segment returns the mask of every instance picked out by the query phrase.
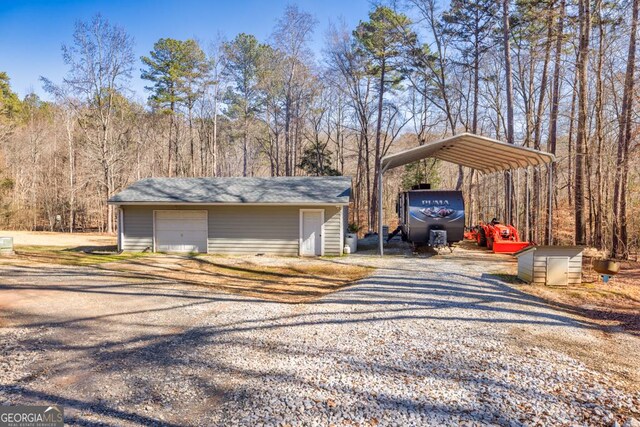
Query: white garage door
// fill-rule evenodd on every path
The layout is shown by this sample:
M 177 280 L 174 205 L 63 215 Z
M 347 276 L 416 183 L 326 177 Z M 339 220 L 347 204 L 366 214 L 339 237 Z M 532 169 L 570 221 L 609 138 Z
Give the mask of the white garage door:
M 155 250 L 158 252 L 196 252 L 207 253 L 207 238 L 208 234 L 207 217 L 207 211 L 185 210 L 173 210 L 169 211 L 155 211 Z

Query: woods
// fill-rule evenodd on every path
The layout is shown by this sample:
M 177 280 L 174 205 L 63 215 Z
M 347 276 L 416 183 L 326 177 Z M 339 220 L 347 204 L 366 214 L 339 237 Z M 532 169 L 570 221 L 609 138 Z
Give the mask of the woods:
M 445 8 L 434 0 L 408 0 L 373 7 L 367 18 L 352 28 L 338 21 L 322 29 L 314 16 L 294 5 L 286 7 L 264 41 L 251 34 L 201 34 L 202 40 L 161 38 L 140 57 L 134 54 L 136 44 L 126 29 L 100 15 L 77 23 L 70 43 L 62 46 L 62 57 L 69 71 L 62 81 L 53 81 L 41 70 L 44 97 L 31 93 L 20 99 L 11 86 L 10 76 L 0 70 L 0 228 L 114 232 L 114 212 L 105 204 L 110 195 L 143 177 L 344 175 L 353 177 L 354 192 L 349 221 L 362 232 L 376 229 L 378 222 L 394 225 L 396 191 L 426 180 L 440 188 L 464 190 L 469 225 L 496 217 L 512 222 L 527 238 L 538 243 L 588 244 L 625 259 L 640 246 L 640 181 L 638 64 L 637 60 L 638 0 L 597 0 L 453 1 Z M 388 154 L 465 131 L 556 154 L 552 182 L 545 168 L 484 175 L 449 164 L 428 160 L 385 175 L 384 218 L 377 217 L 379 159 Z M 147 102 L 140 103 L 130 90 L 133 77 L 145 80 Z M 555 212 L 552 225 L 547 216 L 548 210 Z

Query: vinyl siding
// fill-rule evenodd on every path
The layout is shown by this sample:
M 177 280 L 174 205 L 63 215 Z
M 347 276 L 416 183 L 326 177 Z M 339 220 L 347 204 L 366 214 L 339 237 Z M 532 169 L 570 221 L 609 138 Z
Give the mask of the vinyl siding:
M 534 251 L 530 251 L 518 257 L 518 278 L 528 283 L 533 282 L 533 259 Z
M 582 250 L 570 249 L 564 249 L 560 247 L 555 248 L 548 248 L 537 251 L 534 255 L 534 283 L 546 283 L 547 257 L 568 257 L 569 259 L 567 276 L 568 274 L 568 285 L 580 285 L 582 277 Z
M 325 210 L 325 217 L 324 232 L 325 244 L 324 255 L 342 255 L 342 234 L 341 236 L 342 221 L 341 208 L 337 207 L 327 207 Z
M 141 252 L 148 248 L 153 250 L 153 210 L 148 207 L 128 206 L 123 206 L 123 221 L 122 250 L 130 252 Z
M 299 221 L 300 209 L 310 208 L 306 206 L 186 206 L 182 205 L 160 206 L 146 205 L 148 206 L 123 206 L 124 216 L 123 250 L 134 252 L 153 247 L 153 211 L 174 209 L 183 210 L 191 209 L 208 210 L 208 254 L 254 254 L 258 253 L 295 256 L 299 254 Z M 318 206 L 325 209 L 324 237 L 325 241 L 325 255 L 340 255 L 342 246 L 341 225 L 341 208 L 333 206 Z
M 299 208 L 284 206 L 217 206 L 210 207 L 209 226 L 209 253 L 216 254 L 254 254 L 258 253 L 288 255 L 298 255 L 299 227 Z
M 518 277 L 528 282 L 539 284 L 547 284 L 547 257 L 566 257 L 569 259 L 567 275 L 567 279 L 568 285 L 580 285 L 582 278 L 582 249 L 556 247 L 552 248 L 541 248 L 524 254 L 518 258 Z M 530 270 L 531 278 L 525 278 Z

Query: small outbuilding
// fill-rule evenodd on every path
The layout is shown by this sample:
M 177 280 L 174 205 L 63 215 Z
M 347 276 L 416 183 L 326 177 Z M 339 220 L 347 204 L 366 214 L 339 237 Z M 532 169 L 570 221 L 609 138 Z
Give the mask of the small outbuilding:
M 136 182 L 108 200 L 109 204 L 118 206 L 118 249 L 124 251 L 191 252 L 222 254 L 267 254 L 313 256 L 342 254 L 351 192 L 351 177 L 277 177 L 273 178 L 148 178 Z
M 577 285 L 581 284 L 582 278 L 582 254 L 585 247 L 579 246 L 530 246 L 514 254 L 518 260 L 518 278 L 528 283 L 543 284 L 550 286 L 558 286 Z

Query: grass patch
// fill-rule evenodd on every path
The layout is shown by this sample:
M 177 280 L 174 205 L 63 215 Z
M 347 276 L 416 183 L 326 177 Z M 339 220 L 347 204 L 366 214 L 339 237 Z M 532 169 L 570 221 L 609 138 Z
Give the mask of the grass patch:
M 620 273 L 606 284 L 601 281 L 597 275 L 592 277 L 587 268 L 583 268 L 583 284 L 559 287 L 549 286 L 542 284 L 530 284 L 522 281 L 514 274 L 509 274 L 502 271 L 490 273 L 494 277 L 513 286 L 518 291 L 538 297 L 555 306 L 566 311 L 584 316 L 598 324 L 607 327 L 621 327 L 634 334 L 640 335 L 640 279 L 640 266 L 636 263 L 626 263 Z
M 495 273 L 488 273 L 491 275 L 504 282 L 512 284 L 519 284 L 523 283 L 515 274 L 511 274 L 499 272 Z
M 76 266 L 88 266 L 106 263 L 122 261 L 139 258 L 151 255 L 148 253 L 117 253 L 117 248 L 114 246 L 97 246 L 93 247 L 87 246 L 72 248 L 64 248 L 52 246 L 16 246 L 15 251 L 16 256 L 20 259 L 40 263 L 54 264 Z
M 197 257 L 179 256 L 155 256 L 142 259 L 130 259 L 120 262 L 104 265 L 103 268 L 138 274 L 151 279 L 168 279 L 190 284 L 203 285 L 217 290 L 270 300 L 291 303 L 308 302 L 340 289 L 370 275 L 374 269 L 370 267 L 346 264 L 326 259 L 272 258 L 266 260 L 254 261 L 241 257 L 222 257 L 203 255 Z
M 640 284 L 633 284 L 592 282 L 582 283 L 583 284 L 564 287 L 553 287 L 540 284 L 522 284 L 516 285 L 517 289 L 528 294 L 536 296 L 564 310 L 587 317 L 594 322 L 606 327 L 621 327 L 633 334 L 640 335 Z

